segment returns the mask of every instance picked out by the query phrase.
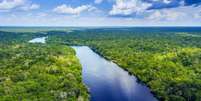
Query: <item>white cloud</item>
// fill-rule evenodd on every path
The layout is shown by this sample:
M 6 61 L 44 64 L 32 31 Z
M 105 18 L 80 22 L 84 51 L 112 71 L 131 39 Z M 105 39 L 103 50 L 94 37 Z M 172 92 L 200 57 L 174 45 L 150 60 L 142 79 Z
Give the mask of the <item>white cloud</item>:
M 22 6 L 21 9 L 25 11 L 33 10 L 41 8 L 40 7 L 40 5 L 38 4 L 32 4 L 30 5 Z
M 152 5 L 148 3 L 144 3 L 138 0 L 117 0 L 116 3 L 115 5 L 114 3 L 112 10 L 108 13 L 111 15 L 126 15 L 124 16 L 130 15 L 134 13 L 137 13 L 145 11 L 147 8 L 151 6 Z
M 164 3 L 168 4 L 172 2 L 174 0 L 163 0 Z
M 5 25 L 10 26 L 15 26 L 13 25 L 22 26 L 28 26 L 26 25 L 33 26 L 123 26 L 121 25 L 126 26 L 177 26 L 181 25 L 183 26 L 187 25 L 192 26 L 196 26 L 194 25 L 200 26 L 201 24 L 201 19 L 194 19 L 182 17 L 180 19 L 182 20 L 172 21 L 161 21 L 146 19 L 127 18 L 109 17 L 80 17 L 82 16 L 77 17 L 65 15 L 56 15 L 52 13 L 53 14 L 52 16 L 49 12 L 47 16 L 40 16 L 37 14 L 33 14 L 29 16 L 26 16 L 26 14 L 22 15 L 14 15 L 17 17 L 9 17 L 4 15 L 0 16 L 0 25 L 5 26 Z M 47 18 L 48 16 L 48 20 Z
M 14 9 L 23 10 L 25 11 L 39 9 L 40 7 L 40 5 L 38 4 L 34 4 L 30 1 L 26 0 L 2 0 L 4 1 L 0 2 L 0 11 L 9 12 L 9 11 Z
M 157 2 L 161 2 L 167 4 L 168 4 L 174 1 L 175 0 L 152 0 L 150 1 Z
M 176 11 L 168 10 L 163 10 L 159 11 L 158 10 L 154 11 L 149 17 L 148 15 L 148 19 L 153 20 L 163 20 L 170 21 L 174 21 L 180 18 L 180 17 L 184 17 L 187 15 L 185 13 Z
M 0 2 L 0 10 L 8 10 L 21 6 L 25 4 L 25 0 L 2 0 L 4 1 Z
M 103 0 L 95 0 L 94 2 L 95 4 L 99 4 L 103 2 Z
M 158 9 L 146 10 L 147 7 L 143 7 L 141 6 L 143 5 L 138 3 L 134 4 L 130 1 L 135 2 L 132 0 L 119 1 L 118 2 L 122 2 L 122 4 L 118 4 L 118 9 L 120 9 L 120 13 L 115 13 L 116 15 L 121 14 L 132 14 L 136 14 L 141 16 L 118 17 L 108 17 L 105 13 L 107 12 L 102 11 L 96 13 L 97 8 L 94 7 L 90 5 L 83 5 L 76 7 L 69 6 L 65 5 L 59 7 L 59 6 L 54 9 L 54 12 L 60 13 L 64 13 L 62 14 L 58 14 L 47 11 L 43 13 L 41 12 L 13 12 L 2 14 L 0 17 L 0 25 L 18 25 L 25 26 L 23 25 L 37 26 L 35 25 L 41 26 L 45 25 L 50 26 L 123 26 L 121 25 L 130 26 L 175 26 L 180 25 L 184 26 L 187 25 L 200 26 L 201 24 L 201 10 L 201 6 L 185 6 L 173 8 L 163 9 Z M 83 12 L 89 12 L 80 16 L 77 15 Z M 66 14 L 71 14 L 74 16 L 64 15 Z M 114 0 L 116 7 L 117 5 L 116 0 L 115 2 Z M 126 9 L 130 9 L 130 11 L 130 13 L 126 11 L 129 11 L 129 10 Z M 17 7 L 19 11 L 19 6 L 17 6 Z M 31 6 L 30 6 L 32 8 L 36 8 Z M 31 3 L 28 4 L 31 5 Z M 26 14 L 29 13 L 31 14 Z M 24 22 L 26 23 L 21 23 Z
M 46 13 L 41 12 L 36 15 L 39 17 L 45 17 L 49 15 Z
M 197 13 L 193 14 L 193 17 L 196 19 L 201 19 L 201 11 L 197 11 Z
M 31 9 L 36 9 L 40 8 L 40 5 L 36 4 L 32 4 L 30 8 Z
M 147 18 L 151 20 L 156 19 L 157 19 L 157 20 L 162 18 L 163 16 L 160 11 L 154 11 L 152 14 L 147 17 Z
M 157 21 L 172 21 L 177 22 L 181 21 L 186 22 L 192 22 L 192 23 L 194 22 L 195 24 L 195 19 L 199 19 L 199 16 L 201 19 L 201 13 L 200 15 L 199 9 L 201 9 L 201 6 L 197 7 L 191 6 L 184 6 L 186 7 L 181 7 L 168 9 L 156 10 L 146 11 L 149 12 L 149 16 L 148 14 L 147 19 Z
M 86 11 L 91 11 L 96 9 L 96 8 L 90 5 L 82 5 L 78 7 L 73 8 L 73 7 L 65 5 L 65 4 L 58 6 L 52 10 L 55 11 L 53 12 L 64 14 L 69 14 L 78 15 L 83 12 Z

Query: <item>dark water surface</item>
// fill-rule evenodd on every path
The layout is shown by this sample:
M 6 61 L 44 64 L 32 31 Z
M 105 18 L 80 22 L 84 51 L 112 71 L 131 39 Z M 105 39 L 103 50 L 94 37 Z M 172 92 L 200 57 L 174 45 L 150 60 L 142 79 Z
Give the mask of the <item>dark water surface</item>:
M 82 73 L 84 82 L 88 87 L 90 89 L 91 101 L 157 101 L 156 99 L 150 91 L 148 87 L 137 82 L 137 81 L 136 77 L 129 75 L 128 72 L 122 69 L 114 63 L 111 62 L 105 59 L 94 52 L 88 47 L 86 46 L 73 46 L 76 52 L 76 54 L 80 61 L 82 65 L 83 69 Z

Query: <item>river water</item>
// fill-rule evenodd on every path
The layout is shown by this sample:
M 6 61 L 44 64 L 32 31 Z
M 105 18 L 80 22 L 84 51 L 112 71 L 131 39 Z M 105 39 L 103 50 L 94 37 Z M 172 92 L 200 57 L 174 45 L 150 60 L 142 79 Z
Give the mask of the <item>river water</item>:
M 157 100 L 150 91 L 149 88 L 142 84 L 138 82 L 135 76 L 129 75 L 129 73 L 121 68 L 117 65 L 114 63 L 107 60 L 100 56 L 96 53 L 92 51 L 89 47 L 85 46 L 73 46 L 76 52 L 76 54 L 79 59 L 83 69 L 82 72 L 83 78 L 83 82 L 88 86 L 90 93 L 91 97 L 91 101 L 157 101 Z
M 48 37 L 37 37 L 39 38 L 35 38 L 29 41 L 29 43 L 45 43 L 46 42 L 46 38 Z
M 71 48 L 75 48 L 76 54 L 79 59 L 82 66 L 82 74 L 83 82 L 88 86 L 90 93 L 91 98 L 89 99 L 92 101 L 157 101 L 157 100 L 150 91 L 149 88 L 142 84 L 138 82 L 137 81 L 136 77 L 131 75 L 126 71 L 120 68 L 119 66 L 112 62 L 107 60 L 100 56 L 96 53 L 92 51 L 89 47 L 85 46 L 74 46 Z M 29 41 L 31 43 L 45 43 L 47 37 L 38 37 L 40 38 L 35 38 Z

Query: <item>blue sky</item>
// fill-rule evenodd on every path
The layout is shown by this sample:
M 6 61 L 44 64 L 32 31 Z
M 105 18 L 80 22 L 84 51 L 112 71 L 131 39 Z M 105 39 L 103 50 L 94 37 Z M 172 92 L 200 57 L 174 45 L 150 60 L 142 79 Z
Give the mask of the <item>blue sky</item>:
M 0 0 L 0 26 L 201 26 L 201 0 Z

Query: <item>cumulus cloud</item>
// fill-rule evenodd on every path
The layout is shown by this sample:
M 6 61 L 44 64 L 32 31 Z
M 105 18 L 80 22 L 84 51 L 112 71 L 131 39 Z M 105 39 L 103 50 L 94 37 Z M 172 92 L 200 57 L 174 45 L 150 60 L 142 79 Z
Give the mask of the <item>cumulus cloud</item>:
M 99 4 L 103 2 L 103 0 L 95 0 L 94 2 L 95 4 Z
M 89 5 L 82 5 L 74 8 L 70 6 L 68 6 L 64 4 L 63 5 L 57 6 L 57 7 L 53 9 L 53 13 L 54 12 L 62 14 L 67 14 L 78 15 L 83 12 L 86 11 L 91 11 L 97 9 L 93 6 Z
M 161 21 L 159 20 L 168 21 L 174 21 L 180 18 L 180 17 L 184 17 L 187 15 L 183 12 L 181 12 L 169 10 L 160 10 L 162 11 L 157 10 L 155 11 L 151 14 L 148 16 L 148 19 L 152 20 L 156 20 Z
M 167 4 L 171 3 L 173 1 L 171 0 L 163 0 L 164 3 Z
M 197 11 L 197 13 L 194 13 L 193 16 L 195 19 L 201 19 L 201 11 Z
M 153 5 L 148 9 L 158 9 L 169 8 L 173 8 L 177 7 L 182 6 L 184 5 L 184 1 L 182 0 L 149 0 L 151 1 L 147 1 Z M 145 1 L 146 3 L 146 0 Z
M 0 10 L 8 10 L 21 6 L 25 4 L 25 0 L 2 0 L 4 1 L 0 2 Z
M 117 15 L 128 16 L 133 14 L 136 13 L 142 12 L 151 6 L 151 4 L 142 2 L 138 0 L 117 0 L 115 4 L 114 3 L 112 10 L 108 13 L 111 15 Z
M 109 15 L 111 16 L 118 17 L 128 17 L 143 18 L 149 16 L 149 18 L 153 18 L 162 19 L 166 18 L 166 20 L 172 20 L 176 19 L 180 16 L 184 16 L 185 15 L 185 11 L 179 12 L 177 12 L 171 9 L 184 8 L 194 8 L 198 7 L 199 4 L 201 4 L 201 1 L 199 0 L 196 2 L 190 2 L 190 0 L 116 0 L 114 4 L 113 5 L 112 9 L 109 11 Z M 199 14 L 193 14 L 194 15 L 198 18 Z M 153 13 L 148 13 L 148 12 L 152 12 Z M 196 5 L 194 4 L 197 3 Z
M 32 5 L 27 5 L 20 8 L 25 11 L 26 11 L 38 9 L 40 8 L 40 5 L 38 4 L 30 4 Z
M 201 18 L 201 10 L 200 12 L 201 6 L 196 6 L 198 7 L 192 6 L 182 6 L 184 7 L 180 7 L 168 9 L 151 10 L 147 11 L 148 15 L 145 18 L 145 19 L 155 21 L 164 21 L 179 22 L 179 21 L 184 22 L 190 22 L 194 23 L 198 21 L 195 21 Z
M 77 26 L 82 25 L 101 25 L 105 26 L 109 25 L 113 26 L 122 25 L 143 25 L 151 26 L 154 25 L 200 25 L 201 19 L 201 8 L 200 3 L 196 3 L 195 1 L 201 1 L 199 0 L 93 0 L 91 5 L 70 6 L 71 2 L 67 3 L 70 5 L 57 5 L 52 9 L 45 9 L 42 13 L 40 10 L 32 12 L 22 12 L 18 13 L 20 10 L 27 11 L 41 8 L 40 5 L 34 3 L 33 0 L 0 0 L 0 12 L 5 11 L 13 11 L 8 13 L 2 13 L 0 16 L 0 24 L 4 25 L 8 25 L 12 24 L 21 25 L 27 24 L 28 25 L 54 25 L 52 26 L 59 25 L 57 26 L 66 25 L 73 25 Z M 92 5 L 94 5 L 100 8 L 98 9 Z M 64 22 L 64 20 L 68 20 L 68 22 Z M 73 16 L 69 16 L 69 14 Z M 51 10 L 52 12 L 48 11 Z M 27 23 L 20 23 L 25 22 Z M 81 16 L 76 16 L 79 15 Z
M 40 5 L 36 4 L 32 4 L 30 1 L 26 0 L 2 0 L 2 2 L 0 2 L 0 10 L 3 11 L 4 10 L 5 11 L 9 11 L 15 9 L 24 10 L 29 11 L 27 10 L 32 10 L 40 8 Z
M 153 4 L 152 5 L 149 9 L 159 9 L 170 8 L 174 8 L 184 6 L 199 5 L 201 4 L 201 0 L 141 0 L 141 1 L 149 3 Z

